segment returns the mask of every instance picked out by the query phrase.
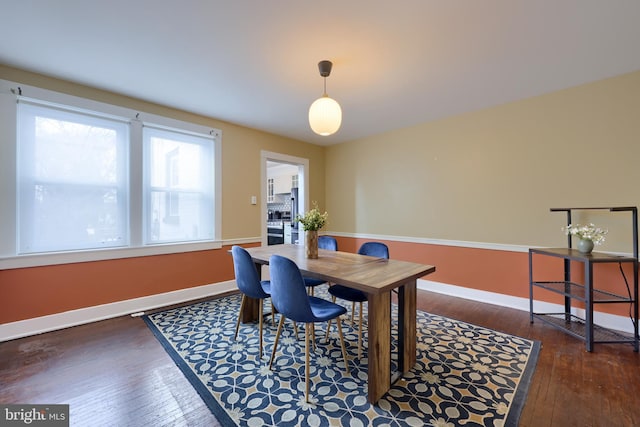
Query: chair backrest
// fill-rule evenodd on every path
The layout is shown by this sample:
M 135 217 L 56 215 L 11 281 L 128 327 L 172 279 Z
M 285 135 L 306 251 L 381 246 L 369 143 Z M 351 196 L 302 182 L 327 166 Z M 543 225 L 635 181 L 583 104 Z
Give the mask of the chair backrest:
M 269 268 L 271 283 L 271 300 L 276 309 L 286 317 L 294 321 L 307 323 L 312 322 L 314 318 L 303 277 L 297 265 L 291 260 L 285 257 L 277 255 L 271 255 L 269 263 Z
M 328 236 L 323 235 L 318 237 L 318 247 L 321 249 L 336 251 L 338 250 L 338 246 L 337 241 L 334 237 Z
M 387 245 L 383 243 L 377 242 L 364 242 L 360 247 L 357 254 L 389 259 L 389 251 Z
M 233 262 L 237 285 L 241 292 L 253 298 L 265 298 L 269 296 L 262 288 L 259 274 L 255 265 L 247 250 L 239 246 L 233 246 L 232 249 Z

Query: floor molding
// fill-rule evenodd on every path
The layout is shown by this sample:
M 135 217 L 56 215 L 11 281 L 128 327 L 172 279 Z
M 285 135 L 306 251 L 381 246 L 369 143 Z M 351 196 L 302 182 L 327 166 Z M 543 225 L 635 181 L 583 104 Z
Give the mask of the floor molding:
M 220 294 L 237 289 L 235 280 L 194 287 L 160 294 L 84 308 L 0 325 L 0 342 L 6 341 L 89 323 L 130 314 L 139 314 L 144 311 Z
M 418 289 L 435 292 L 447 295 L 500 306 L 516 309 L 529 312 L 529 299 L 491 292 L 426 280 L 422 279 L 418 279 L 417 284 Z M 594 311 L 594 323 L 600 326 L 622 332 L 633 334 L 633 325 L 630 318 L 624 316 L 605 313 Z M 564 312 L 564 306 L 561 304 L 556 304 L 534 300 L 534 312 L 551 312 L 555 313 Z M 585 318 L 585 309 L 572 308 L 572 313 L 581 318 Z

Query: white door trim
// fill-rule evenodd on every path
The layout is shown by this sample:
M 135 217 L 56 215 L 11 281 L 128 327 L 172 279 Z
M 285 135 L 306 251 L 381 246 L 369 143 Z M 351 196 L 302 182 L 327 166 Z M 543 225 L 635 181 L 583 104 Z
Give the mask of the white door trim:
M 298 187 L 303 189 L 302 194 L 299 195 L 304 211 L 307 211 L 309 207 L 308 199 L 309 189 L 308 175 L 309 169 L 309 159 L 297 157 L 280 153 L 261 150 L 261 199 L 260 203 L 261 209 L 261 245 L 267 246 L 267 219 L 268 219 L 266 206 L 267 194 L 267 161 L 274 161 L 284 163 L 288 163 L 299 166 L 299 178 Z

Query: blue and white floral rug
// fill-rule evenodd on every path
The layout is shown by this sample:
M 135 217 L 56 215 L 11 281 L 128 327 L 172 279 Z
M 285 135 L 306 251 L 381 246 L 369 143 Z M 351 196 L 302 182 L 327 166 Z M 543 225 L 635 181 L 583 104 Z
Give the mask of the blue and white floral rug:
M 435 427 L 476 426 L 516 426 L 540 349 L 537 342 L 420 311 L 417 315 L 417 364 L 394 384 L 389 392 L 373 406 L 367 400 L 366 323 L 365 325 L 363 358 L 357 359 L 357 317 L 354 325 L 346 315 L 343 324 L 350 374 L 346 375 L 336 327 L 333 321 L 329 341 L 325 342 L 326 324 L 316 324 L 316 345 L 311 357 L 311 404 L 306 403 L 304 397 L 304 331 L 301 325 L 297 341 L 291 321 L 285 323 L 272 371 L 267 367 L 277 329 L 267 316 L 264 323 L 264 356 L 259 358 L 258 324 L 241 324 L 238 340 L 233 340 L 241 296 L 237 294 L 143 316 L 144 320 L 223 426 L 431 426 Z M 325 289 L 318 287 L 315 295 L 329 299 Z M 394 304 L 392 319 L 397 319 Z M 266 302 L 265 313 L 270 311 Z

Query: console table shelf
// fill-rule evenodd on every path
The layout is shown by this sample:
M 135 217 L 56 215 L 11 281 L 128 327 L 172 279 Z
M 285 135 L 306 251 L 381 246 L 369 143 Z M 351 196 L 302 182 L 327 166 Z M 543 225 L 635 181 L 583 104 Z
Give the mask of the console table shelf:
M 568 237 L 568 248 L 529 248 L 530 320 L 533 324 L 534 318 L 560 329 L 573 336 L 586 342 L 586 351 L 592 352 L 594 343 L 631 343 L 636 353 L 639 349 L 638 322 L 638 251 L 637 228 L 637 207 L 624 207 L 622 208 L 572 208 L 552 209 L 551 211 L 567 211 L 567 225 L 571 224 L 571 211 L 585 209 L 606 209 L 613 212 L 631 211 L 633 215 L 633 246 L 634 256 L 620 256 L 596 252 L 585 254 L 571 248 L 571 236 Z M 594 264 L 615 263 L 620 265 L 631 264 L 633 283 L 627 283 L 627 295 L 594 288 L 593 279 Z M 630 304 L 631 320 L 634 332 L 630 335 L 593 324 L 594 304 L 621 304 Z M 554 257 L 564 259 L 563 280 L 540 281 L 534 280 L 534 257 Z M 546 313 L 534 312 L 534 289 L 544 289 L 564 296 L 564 313 Z M 584 268 L 584 283 L 578 283 L 571 278 L 571 261 L 582 263 Z M 572 313 L 572 301 L 582 302 L 584 306 L 585 318 L 581 318 Z
M 589 332 L 584 319 L 574 315 L 569 315 L 569 321 L 565 313 L 534 313 L 533 316 L 537 319 L 557 328 L 563 330 L 568 334 L 584 341 L 586 341 Z M 634 339 L 630 334 L 626 334 L 608 329 L 595 324 L 593 326 L 593 343 L 634 343 Z
M 587 291 L 584 285 L 571 282 L 562 281 L 558 282 L 551 282 L 539 281 L 534 283 L 535 286 L 555 292 L 560 293 L 579 301 L 586 301 L 587 296 L 586 293 Z M 623 302 L 632 303 L 632 299 L 628 297 L 618 295 L 605 291 L 593 289 L 593 303 L 619 303 Z

